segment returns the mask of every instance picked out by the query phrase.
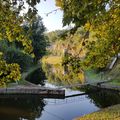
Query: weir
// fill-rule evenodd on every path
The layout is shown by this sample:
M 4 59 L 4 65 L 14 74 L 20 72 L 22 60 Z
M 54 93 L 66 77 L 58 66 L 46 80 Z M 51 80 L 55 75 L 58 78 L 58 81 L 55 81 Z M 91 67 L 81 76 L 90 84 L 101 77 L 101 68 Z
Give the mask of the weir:
M 76 95 L 75 93 L 75 95 L 65 96 L 65 90 L 62 88 L 67 88 L 78 87 L 82 88 L 83 87 L 89 86 L 96 87 L 101 89 L 105 89 L 109 90 L 118 91 L 120 92 L 120 87 L 113 86 L 107 85 L 104 84 L 111 81 L 109 80 L 105 80 L 107 81 L 103 81 L 91 83 L 79 84 L 67 86 L 62 87 L 58 88 L 54 88 L 42 87 L 36 85 L 34 86 L 24 86 L 20 85 L 22 86 L 19 85 L 15 87 L 7 88 L 0 88 L 0 98 L 5 97 L 24 95 L 37 95 L 41 97 L 42 98 L 56 98 L 61 99 L 77 96 L 81 96 L 87 94 L 85 93 L 81 93 Z
M 2 94 L 3 95 L 39 95 L 40 97 L 49 98 L 64 98 L 65 96 L 65 90 L 55 89 L 48 88 L 44 87 L 34 87 L 22 86 L 18 86 L 20 87 L 5 88 L 0 88 L 0 98 Z

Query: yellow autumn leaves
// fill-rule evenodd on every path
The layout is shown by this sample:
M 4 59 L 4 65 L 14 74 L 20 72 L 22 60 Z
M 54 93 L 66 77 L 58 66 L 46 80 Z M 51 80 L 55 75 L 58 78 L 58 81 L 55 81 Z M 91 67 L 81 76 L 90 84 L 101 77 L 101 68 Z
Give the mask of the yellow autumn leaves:
M 10 2 L 4 1 L 4 5 L 2 0 L 0 2 L 0 40 L 6 40 L 10 42 L 18 41 L 22 43 L 24 49 L 23 52 L 25 52 L 27 54 L 32 54 L 33 48 L 31 43 L 32 43 L 30 39 L 29 40 L 29 35 L 25 33 L 22 27 L 22 23 L 24 18 L 21 16 L 19 16 L 15 10 L 15 8 L 11 7 L 11 6 Z M 20 80 L 21 76 L 20 68 L 18 64 L 14 63 L 10 64 L 6 63 L 2 56 L 3 53 L 0 50 L 0 86 L 5 86 L 7 82 L 8 83 L 14 81 Z
M 21 76 L 20 72 L 20 68 L 19 65 L 14 63 L 15 64 L 7 64 L 4 60 L 0 60 L 0 86 L 6 86 L 6 83 L 12 82 L 13 80 L 13 82 L 19 80 L 20 80 Z

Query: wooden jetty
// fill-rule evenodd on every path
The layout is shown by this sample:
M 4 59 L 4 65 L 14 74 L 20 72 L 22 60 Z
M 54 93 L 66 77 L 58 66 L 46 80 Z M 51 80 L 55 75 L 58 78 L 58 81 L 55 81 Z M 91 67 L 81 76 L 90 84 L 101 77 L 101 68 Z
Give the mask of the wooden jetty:
M 0 96 L 3 95 L 1 96 L 6 95 L 39 95 L 40 97 L 49 98 L 60 98 L 58 99 L 62 98 L 61 99 L 65 98 L 65 90 L 57 89 L 48 88 L 44 87 L 41 87 L 37 86 L 39 87 L 35 87 L 21 86 L 16 86 L 18 87 L 4 88 L 0 88 Z

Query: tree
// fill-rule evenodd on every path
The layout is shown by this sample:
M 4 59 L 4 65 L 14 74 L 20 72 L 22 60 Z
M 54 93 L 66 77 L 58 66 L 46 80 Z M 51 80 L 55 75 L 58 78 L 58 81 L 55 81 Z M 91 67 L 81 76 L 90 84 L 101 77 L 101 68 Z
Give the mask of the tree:
M 38 15 L 36 15 L 36 17 L 32 22 L 30 26 L 30 24 L 26 25 L 23 26 L 23 27 L 26 33 L 27 32 L 30 30 L 31 30 L 30 38 L 32 42 L 33 52 L 35 56 L 35 61 L 37 61 L 45 54 L 47 43 L 46 39 L 44 35 L 44 33 L 46 29 L 44 25 L 43 26 L 42 18 Z
M 89 41 L 82 47 L 86 47 L 88 50 L 88 51 L 82 65 L 93 68 L 105 68 L 108 62 L 110 61 L 111 57 L 115 56 L 116 54 L 120 52 L 120 35 L 119 37 L 120 29 L 120 7 L 119 0 L 94 0 L 90 1 L 86 0 L 56 0 L 56 4 L 62 9 L 64 14 L 63 19 L 63 25 L 68 25 L 72 23 L 75 24 L 75 28 L 81 27 L 82 25 L 86 29 L 86 33 L 94 33 L 94 36 L 89 36 L 86 41 Z M 95 40 L 90 40 L 93 39 Z
M 0 0 L 0 40 L 6 40 L 10 42 L 18 41 L 22 41 L 21 42 L 24 47 L 24 52 L 28 53 L 26 54 L 31 54 L 33 50 L 32 47 L 31 41 L 29 39 L 29 35 L 26 35 L 22 27 L 21 26 L 25 20 L 30 22 L 36 13 L 35 5 L 41 1 L 39 0 L 26 0 L 28 1 L 20 0 Z M 0 56 L 0 85 L 6 85 L 4 84 L 13 81 L 20 80 L 21 75 L 20 73 L 20 69 L 19 65 L 15 63 L 9 64 L 4 60 L 2 56 Z M 25 1 L 29 7 L 28 10 L 29 11 L 25 14 L 21 15 L 21 11 L 25 8 Z M 3 54 L 2 52 L 1 54 Z
M 52 44 L 53 44 L 57 41 L 59 41 L 59 39 L 63 39 L 64 40 L 67 35 L 67 33 L 70 31 L 68 30 L 57 30 L 47 33 L 46 34 L 46 35 L 48 38 L 49 43 Z
M 15 64 L 7 64 L 6 61 L 5 62 L 2 58 L 2 53 L 0 53 L 0 86 L 5 86 L 7 82 L 8 83 L 14 81 L 16 81 L 20 79 L 21 78 L 20 69 L 19 65 L 14 63 Z
M 104 14 L 108 12 L 108 9 L 112 9 L 120 4 L 117 3 L 119 3 L 118 0 L 94 0 L 90 1 L 86 0 L 56 0 L 56 5 L 60 7 L 62 8 L 60 9 L 62 9 L 64 13 L 63 20 L 63 25 L 66 25 L 71 23 L 71 22 L 75 24 L 76 26 L 80 27 L 81 25 L 85 25 L 87 21 L 92 22 L 96 22 L 97 18 L 100 16 L 104 16 Z

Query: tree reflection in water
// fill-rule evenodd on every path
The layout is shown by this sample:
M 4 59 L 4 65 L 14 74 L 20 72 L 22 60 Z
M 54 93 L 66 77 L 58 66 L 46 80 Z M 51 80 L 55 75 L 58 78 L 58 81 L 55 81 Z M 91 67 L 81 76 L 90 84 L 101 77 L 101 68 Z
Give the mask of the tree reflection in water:
M 61 65 L 56 65 L 42 64 L 43 71 L 44 71 L 47 78 L 48 82 L 53 84 L 56 85 L 60 85 L 58 86 L 63 85 L 67 85 L 80 84 L 85 82 L 85 79 L 83 71 L 81 70 L 78 72 L 77 73 L 73 72 L 70 66 L 66 67 L 64 65 L 64 67 Z
M 19 120 L 23 118 L 29 120 L 35 120 L 35 118 L 39 118 L 41 115 L 41 113 L 44 109 L 45 104 L 43 99 L 37 96 L 30 95 L 12 96 L 5 96 L 7 95 L 3 96 L 0 99 L 0 120 Z
M 67 92 L 71 94 L 78 94 L 82 91 L 87 93 L 86 95 L 70 97 L 62 100 L 52 99 L 43 99 L 38 96 L 29 95 L 6 97 L 8 96 L 0 96 L 0 120 L 35 120 L 36 118 L 44 120 L 53 120 L 58 117 L 58 119 L 65 118 L 63 119 L 68 120 L 81 114 L 82 115 L 87 114 L 91 112 L 93 112 L 99 108 L 102 108 L 110 106 L 116 104 L 120 103 L 120 95 L 118 92 L 114 92 L 106 90 L 99 90 L 95 88 L 89 87 L 82 89 L 78 87 L 77 87 L 70 89 L 66 89 Z M 27 80 L 31 81 L 31 82 L 35 80 L 35 83 L 44 85 L 45 84 L 56 85 L 60 86 L 60 85 L 64 86 L 69 85 L 79 84 L 84 82 L 84 80 L 83 73 L 73 73 L 69 68 L 65 69 L 61 66 L 57 65 L 56 66 L 46 65 L 43 64 L 43 68 L 44 72 L 42 72 L 42 69 L 35 70 L 30 76 L 28 76 Z M 44 81 L 46 79 L 49 81 Z M 59 106 L 59 103 L 63 103 L 61 104 Z M 54 105 L 53 102 L 54 102 L 56 103 Z M 72 100 L 72 104 L 70 104 L 71 102 Z M 51 105 L 52 102 L 53 105 Z
M 43 84 L 45 84 L 44 81 L 46 79 L 44 71 L 43 72 L 42 67 L 39 68 L 31 73 L 31 74 L 27 76 L 26 80 L 31 82 L 35 84 L 45 85 Z
M 72 72 L 71 70 L 67 68 L 67 72 L 66 70 L 65 72 L 66 69 L 63 67 L 59 65 L 54 65 L 44 64 L 42 65 L 44 72 L 45 70 L 45 73 L 49 83 L 60 86 L 60 85 L 63 86 L 69 85 L 80 84 L 85 82 L 85 78 L 83 73 L 82 72 L 80 73 L 76 73 L 78 74 Z M 94 87 L 88 87 L 87 85 L 87 87 L 83 89 L 82 87 L 82 89 L 78 87 L 71 88 L 73 89 L 71 90 L 75 89 L 74 90 L 82 91 L 87 93 L 87 98 L 92 100 L 90 101 L 93 102 L 96 106 L 100 108 L 104 108 L 112 105 L 119 104 L 120 104 L 120 96 L 119 92 L 118 92 L 107 90 L 98 89 Z M 83 77 L 80 77 L 81 76 Z
M 95 104 L 96 106 L 100 108 L 104 108 L 110 106 L 118 104 L 120 104 L 120 93 L 116 91 L 111 90 L 101 89 L 100 88 L 98 89 L 99 88 L 89 86 L 89 88 L 88 86 L 82 90 L 85 91 L 87 94 L 87 98 L 91 99 L 91 102 Z

